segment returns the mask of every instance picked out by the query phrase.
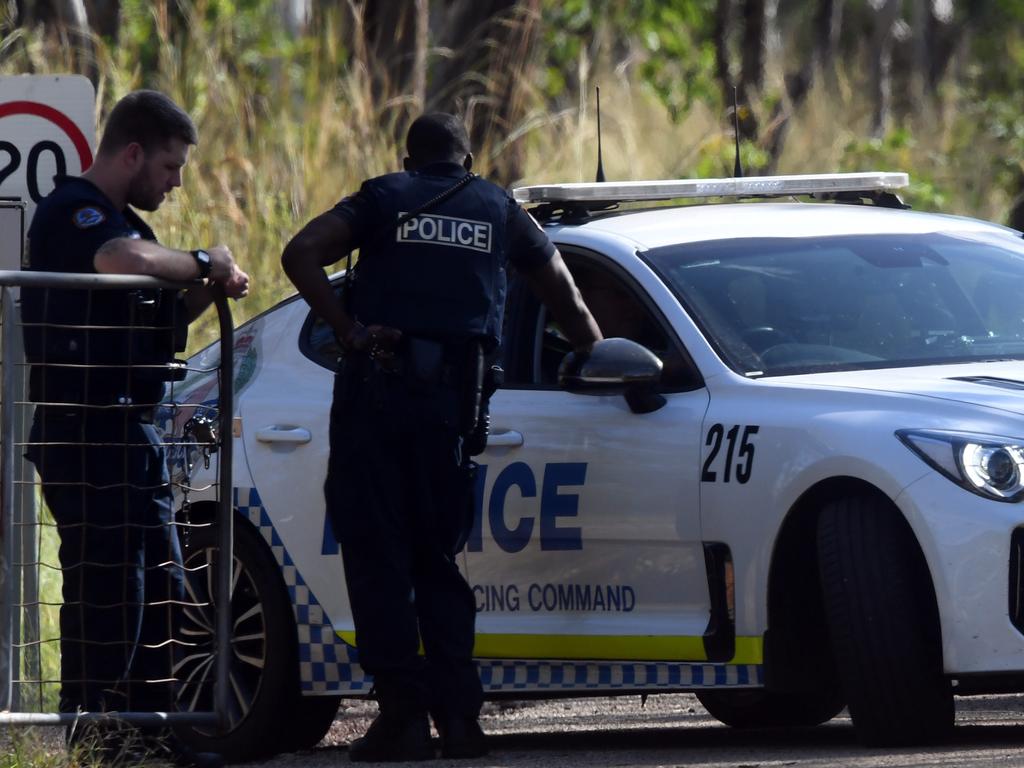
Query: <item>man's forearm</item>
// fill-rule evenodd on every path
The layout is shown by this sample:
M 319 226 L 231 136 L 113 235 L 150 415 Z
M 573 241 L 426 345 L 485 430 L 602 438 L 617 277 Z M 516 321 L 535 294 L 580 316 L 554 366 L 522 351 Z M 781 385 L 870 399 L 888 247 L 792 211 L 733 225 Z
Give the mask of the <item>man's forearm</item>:
M 318 264 L 315 256 L 297 254 L 290 244 L 282 260 L 286 274 L 309 305 L 313 313 L 325 321 L 335 332 L 338 337 L 343 339 L 352 329 L 353 321 L 345 311 L 337 297 L 323 268 Z
M 286 274 L 315 314 L 326 322 L 343 342 L 351 333 L 355 324 L 338 299 L 323 267 L 335 262 L 340 254 L 348 252 L 352 247 L 349 227 L 345 222 L 329 214 L 324 214 L 308 223 L 286 246 L 282 255 L 282 266 Z
M 556 253 L 550 262 L 531 273 L 526 274 L 526 278 L 532 289 L 552 313 L 563 331 L 575 348 L 579 349 L 587 347 L 603 338 L 601 331 L 583 299 L 560 255 Z
M 213 302 L 213 296 L 209 286 L 198 286 L 187 291 L 184 297 L 186 318 L 188 323 L 191 323 L 199 317 Z
M 97 251 L 94 260 L 94 268 L 101 273 L 147 275 L 174 281 L 185 281 L 197 279 L 200 275 L 199 266 L 190 252 L 171 249 L 152 241 L 128 238 L 117 238 L 106 243 Z

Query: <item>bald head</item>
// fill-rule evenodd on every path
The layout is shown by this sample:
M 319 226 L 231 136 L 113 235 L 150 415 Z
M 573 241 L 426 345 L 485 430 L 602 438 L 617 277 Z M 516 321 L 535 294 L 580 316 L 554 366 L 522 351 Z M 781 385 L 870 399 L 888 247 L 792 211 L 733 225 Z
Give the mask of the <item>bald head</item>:
M 417 118 L 410 127 L 407 136 L 407 168 L 411 170 L 433 163 L 442 162 L 450 162 L 465 164 L 470 155 L 470 145 L 468 135 L 462 121 L 454 115 L 443 113 L 428 113 Z

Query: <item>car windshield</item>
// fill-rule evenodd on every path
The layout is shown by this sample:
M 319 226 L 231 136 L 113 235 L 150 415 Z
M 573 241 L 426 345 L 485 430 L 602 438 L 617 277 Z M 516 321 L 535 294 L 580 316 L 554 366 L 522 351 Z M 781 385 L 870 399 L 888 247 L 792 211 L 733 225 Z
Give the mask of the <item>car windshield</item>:
M 959 234 L 869 235 L 804 238 L 754 238 L 665 246 L 642 254 L 679 298 L 721 357 L 735 370 L 752 377 L 824 371 L 895 367 L 1001 359 L 1024 359 L 1024 242 L 1008 232 Z

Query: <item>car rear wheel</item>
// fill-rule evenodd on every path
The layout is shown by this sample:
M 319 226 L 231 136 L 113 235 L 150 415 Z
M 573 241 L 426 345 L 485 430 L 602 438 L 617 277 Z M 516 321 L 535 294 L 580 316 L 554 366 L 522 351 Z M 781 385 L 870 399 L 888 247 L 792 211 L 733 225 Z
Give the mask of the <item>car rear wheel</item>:
M 849 710 L 860 740 L 868 745 L 885 746 L 934 742 L 949 732 L 954 720 L 952 688 L 943 675 L 940 631 L 938 613 L 926 563 L 907 522 L 884 500 L 868 495 L 834 501 L 823 508 L 818 527 L 819 565 L 830 636 Z
M 719 690 L 697 692 L 697 698 L 713 717 L 725 724 L 735 728 L 791 728 L 816 726 L 831 719 L 843 709 L 844 704 L 840 690 L 833 689 L 814 693 L 782 693 L 760 689 L 731 691 Z
M 179 735 L 198 751 L 220 752 L 227 761 L 244 761 L 269 756 L 291 745 L 289 724 L 294 724 L 299 686 L 295 627 L 291 605 L 277 563 L 255 529 L 241 522 L 235 526 L 232 578 L 230 690 L 226 730 L 216 731 L 193 727 L 179 728 Z M 183 611 L 181 635 L 186 644 L 175 667 L 175 675 L 181 682 L 177 695 L 178 708 L 187 711 L 212 711 L 215 679 L 215 601 L 214 583 L 218 553 L 215 525 L 193 529 L 184 554 L 188 606 Z M 301 742 L 313 737 L 306 733 Z

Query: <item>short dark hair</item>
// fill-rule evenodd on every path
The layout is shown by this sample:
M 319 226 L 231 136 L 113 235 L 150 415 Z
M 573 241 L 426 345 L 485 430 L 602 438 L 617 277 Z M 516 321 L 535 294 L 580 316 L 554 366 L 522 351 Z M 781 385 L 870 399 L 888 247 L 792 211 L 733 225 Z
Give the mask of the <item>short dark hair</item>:
M 420 116 L 410 126 L 407 136 L 407 151 L 411 160 L 416 163 L 447 161 L 461 162 L 470 152 L 470 143 L 465 127 L 460 119 L 448 113 L 429 113 Z
M 99 148 L 99 152 L 115 152 L 133 142 L 141 145 L 147 151 L 164 146 L 175 137 L 190 145 L 196 144 L 198 140 L 196 128 L 189 115 L 164 93 L 151 90 L 137 90 L 126 95 L 115 105 L 108 118 Z

